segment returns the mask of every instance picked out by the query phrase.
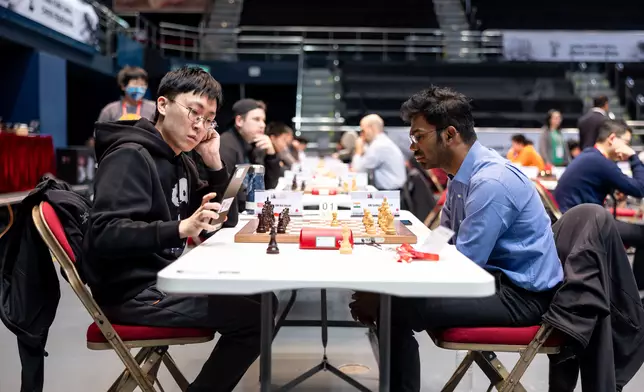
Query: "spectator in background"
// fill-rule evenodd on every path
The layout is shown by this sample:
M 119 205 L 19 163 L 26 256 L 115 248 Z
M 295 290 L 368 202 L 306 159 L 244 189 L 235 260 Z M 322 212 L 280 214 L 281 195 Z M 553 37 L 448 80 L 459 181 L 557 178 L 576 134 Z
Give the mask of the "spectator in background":
M 578 125 L 580 140 L 580 146 L 581 150 L 594 146 L 598 135 L 600 126 L 608 119 L 609 101 L 606 96 L 600 96 L 593 99 L 593 108 L 581 117 L 578 121 Z
M 305 152 L 307 144 L 308 144 L 308 140 L 302 137 L 295 137 L 292 143 L 293 154 L 296 158 L 298 162 L 300 162 L 304 160 L 306 156 Z
M 544 161 L 534 148 L 532 141 L 528 140 L 524 135 L 520 134 L 512 135 L 512 146 L 507 155 L 507 159 L 514 163 L 524 166 L 528 166 L 537 167 L 539 171 L 544 170 L 545 166 Z
M 569 151 L 570 157 L 571 160 L 577 157 L 581 152 L 579 141 L 575 140 L 568 140 L 567 145 Z
M 339 159 L 346 163 L 350 163 L 354 154 L 356 141 L 359 137 L 358 133 L 354 131 L 347 131 L 342 134 L 338 147 L 338 151 L 331 156 L 334 158 Z
M 266 133 L 270 138 L 273 144 L 273 146 L 280 160 L 282 168 L 289 169 L 297 160 L 292 154 L 290 147 L 293 141 L 293 130 L 285 124 L 280 122 L 274 122 L 268 125 Z
M 146 71 L 139 67 L 126 66 L 117 74 L 117 81 L 119 86 L 123 92 L 123 98 L 107 105 L 103 108 L 98 118 L 98 122 L 112 122 L 120 120 L 137 120 L 141 118 L 145 118 L 153 122 L 155 121 L 156 105 L 154 101 L 147 100 L 143 98 L 148 88 L 148 75 Z
M 355 149 L 351 164 L 354 171 L 361 172 L 373 171 L 374 181 L 374 186 L 379 190 L 400 190 L 404 185 L 406 178 L 406 168 L 404 156 L 400 148 L 384 133 L 384 122 L 382 118 L 374 113 L 365 117 L 360 121 L 361 135 L 355 142 Z M 368 143 L 368 149 L 364 144 Z
M 560 128 L 562 121 L 562 116 L 559 111 L 552 109 L 547 114 L 546 121 L 541 133 L 539 141 L 539 153 L 545 164 L 556 166 L 566 166 L 570 160 L 570 154 Z

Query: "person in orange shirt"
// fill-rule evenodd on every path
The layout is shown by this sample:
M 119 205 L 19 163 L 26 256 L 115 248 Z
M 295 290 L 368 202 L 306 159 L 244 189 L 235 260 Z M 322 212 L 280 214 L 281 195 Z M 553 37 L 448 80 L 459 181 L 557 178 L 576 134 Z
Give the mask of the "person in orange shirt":
M 530 166 L 537 167 L 539 171 L 543 171 L 545 169 L 545 165 L 544 161 L 537 151 L 534 148 L 533 143 L 521 134 L 512 135 L 512 146 L 507 155 L 507 159 L 514 163 L 524 166 Z

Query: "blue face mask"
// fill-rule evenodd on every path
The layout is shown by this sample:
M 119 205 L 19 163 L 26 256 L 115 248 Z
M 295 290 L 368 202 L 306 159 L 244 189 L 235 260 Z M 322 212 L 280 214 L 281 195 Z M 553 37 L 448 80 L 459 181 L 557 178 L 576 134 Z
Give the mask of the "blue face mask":
M 129 86 L 127 87 L 126 88 L 125 93 L 131 98 L 136 101 L 140 101 L 144 96 L 147 90 L 147 88 L 146 87 L 136 86 Z

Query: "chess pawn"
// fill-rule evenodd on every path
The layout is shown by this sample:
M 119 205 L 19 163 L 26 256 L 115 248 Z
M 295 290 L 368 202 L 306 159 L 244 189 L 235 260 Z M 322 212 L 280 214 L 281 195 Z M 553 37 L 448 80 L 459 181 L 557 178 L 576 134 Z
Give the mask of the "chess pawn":
M 337 212 L 332 212 L 332 219 L 330 224 L 332 227 L 336 227 L 340 225 L 340 224 L 337 218 Z
M 278 220 L 277 229 L 277 233 L 280 234 L 285 234 L 286 232 L 286 226 L 283 218 L 282 218 Z
M 342 239 L 340 249 L 339 249 L 341 254 L 352 254 L 352 249 L 353 251 L 352 245 L 350 241 L 350 231 L 347 225 L 344 225 L 342 231 L 343 238 Z
M 304 181 L 302 181 L 300 190 L 303 191 L 305 191 L 306 187 L 306 182 Z
M 352 191 L 356 191 L 358 190 L 356 178 L 354 177 L 352 180 L 352 185 L 351 189 Z
M 276 230 L 274 226 L 272 226 L 270 232 L 270 238 L 268 246 L 266 252 L 268 254 L 279 254 L 279 249 L 277 245 L 276 236 Z

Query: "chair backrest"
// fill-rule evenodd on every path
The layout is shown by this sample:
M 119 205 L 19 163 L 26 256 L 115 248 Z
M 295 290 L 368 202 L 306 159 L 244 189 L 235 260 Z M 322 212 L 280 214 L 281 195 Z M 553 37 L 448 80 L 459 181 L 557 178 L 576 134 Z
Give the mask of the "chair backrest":
M 554 218 L 555 220 L 559 220 L 563 214 L 559 209 L 558 205 L 551 192 L 543 186 L 543 185 L 538 179 L 534 179 L 533 181 L 541 199 L 545 207 L 548 211 Z
M 427 227 L 433 230 L 440 224 L 440 216 L 442 208 L 446 201 L 447 191 L 448 190 L 444 190 L 436 203 L 434 207 L 427 217 L 425 218 L 424 223 Z
M 76 257 L 72 250 L 60 220 L 52 206 L 47 202 L 42 202 L 37 206 L 32 209 L 32 217 L 34 224 L 43 240 L 64 272 L 73 290 L 85 307 L 108 340 L 112 338 L 107 335 L 115 336 L 120 341 L 113 328 L 92 296 L 89 290 L 83 283 L 75 266 Z

